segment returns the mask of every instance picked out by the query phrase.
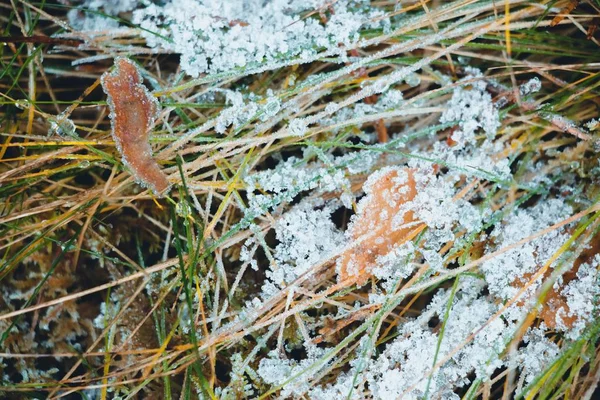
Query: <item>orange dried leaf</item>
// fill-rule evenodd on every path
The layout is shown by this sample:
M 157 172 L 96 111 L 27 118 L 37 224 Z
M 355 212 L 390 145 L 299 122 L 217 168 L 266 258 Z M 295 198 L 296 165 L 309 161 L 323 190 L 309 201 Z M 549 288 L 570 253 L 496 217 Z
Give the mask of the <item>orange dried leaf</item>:
M 384 172 L 369 180 L 365 185 L 366 197 L 360 202 L 358 212 L 348 232 L 352 240 L 358 243 L 342 254 L 338 262 L 338 269 L 339 279 L 343 281 L 352 277 L 359 284 L 364 284 L 370 276 L 379 256 L 386 255 L 395 248 L 411 239 L 418 229 L 411 223 L 416 221 L 412 211 L 404 212 L 402 224 L 395 217 L 403 204 L 413 200 L 417 193 L 413 170 L 407 168 L 403 170 L 391 169 Z
M 563 325 L 570 329 L 574 327 L 577 321 L 577 316 L 572 314 L 567 303 L 567 298 L 561 293 L 564 287 L 570 282 L 577 279 L 577 273 L 581 265 L 591 261 L 595 255 L 600 252 L 600 235 L 596 235 L 590 242 L 591 245 L 583 251 L 575 261 L 571 270 L 565 272 L 562 276 L 562 283 L 560 287 L 551 287 L 547 292 L 538 315 L 548 328 L 552 329 L 556 329 L 558 325 L 557 316 L 559 317 Z M 510 284 L 514 287 L 519 287 L 533 277 L 534 273 L 530 272 L 525 274 L 519 279 L 517 279 Z M 543 276 L 544 280 L 550 278 L 551 274 L 551 270 L 547 270 Z M 527 299 L 520 299 L 517 303 L 519 306 L 523 306 Z
M 139 183 L 151 189 L 155 194 L 160 195 L 167 190 L 170 186 L 166 176 L 152 156 L 152 151 L 149 141 L 149 132 L 159 111 L 159 105 L 157 101 L 142 84 L 140 73 L 134 63 L 125 58 L 116 58 L 115 63 L 115 70 L 111 73 L 105 72 L 101 79 L 103 90 L 108 96 L 107 101 L 111 112 L 112 134 L 123 161 L 132 171 Z
M 387 143 L 389 138 L 387 128 L 383 119 L 380 119 L 376 121 L 375 125 L 378 139 L 378 143 Z
M 560 309 L 562 309 L 561 316 L 562 323 L 568 328 L 572 328 L 576 321 L 576 316 L 569 316 L 569 308 L 566 300 L 555 287 L 551 287 L 546 294 L 544 300 L 541 304 L 541 308 L 538 314 L 538 316 L 545 324 L 549 329 L 556 329 L 557 325 L 556 318 Z M 524 283 L 529 281 L 533 277 L 534 273 L 530 272 L 515 280 L 511 285 L 512 286 L 518 288 Z M 526 297 L 518 300 L 516 304 L 522 308 L 530 298 Z M 574 273 L 567 273 L 564 278 L 567 282 L 572 280 Z M 544 280 L 550 277 L 550 269 L 544 275 Z
M 569 14 L 579 5 L 580 0 L 570 0 L 568 4 L 562 9 L 558 15 L 554 17 L 550 24 L 551 28 L 557 25 Z

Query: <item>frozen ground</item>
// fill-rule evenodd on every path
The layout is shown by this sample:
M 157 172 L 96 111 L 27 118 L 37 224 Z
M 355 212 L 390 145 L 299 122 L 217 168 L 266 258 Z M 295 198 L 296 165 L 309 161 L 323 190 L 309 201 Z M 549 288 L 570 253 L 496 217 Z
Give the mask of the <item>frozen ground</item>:
M 86 325 L 76 323 L 81 310 L 44 307 L 38 321 L 0 319 L 0 328 L 13 338 L 26 331 L 45 339 L 13 340 L 8 353 L 100 352 L 82 374 L 87 398 L 129 398 L 152 392 L 228 399 L 263 396 L 321 399 L 420 399 L 501 398 L 501 393 L 546 398 L 565 391 L 560 382 L 571 382 L 572 393 L 591 393 L 592 383 L 576 382 L 584 364 L 597 368 L 598 300 L 600 296 L 598 118 L 594 84 L 585 74 L 597 74 L 597 66 L 585 64 L 597 45 L 583 35 L 573 58 L 565 61 L 551 45 L 561 46 L 549 26 L 562 7 L 548 2 L 500 1 L 417 2 L 241 0 L 222 2 L 195 0 L 151 2 L 85 0 L 62 16 L 68 27 L 55 37 L 83 39 L 73 67 L 124 56 L 139 76 L 132 87 L 126 75 L 104 75 L 133 90 L 108 95 L 114 136 L 115 183 L 97 186 L 114 214 L 127 207 L 120 196 L 130 196 L 138 219 L 151 221 L 148 242 L 132 251 L 130 235 L 104 233 L 79 242 L 98 269 L 115 282 L 135 272 L 123 267 L 121 254 L 156 259 L 152 272 L 139 288 L 117 285 L 93 309 Z M 0 370 L 9 363 L 18 373 L 3 372 L 6 385 L 73 379 L 63 365 L 46 369 L 0 356 Z M 142 122 L 152 127 L 153 156 L 145 132 L 127 140 L 135 128 L 115 129 L 121 111 L 130 122 L 147 111 L 126 111 L 137 90 L 139 102 L 161 101 L 162 109 Z M 13 281 L 0 281 L 4 309 L 25 314 L 35 287 Z M 56 113 L 50 134 L 65 140 L 82 138 L 85 124 Z M 144 170 L 151 163 L 169 181 L 170 191 L 157 191 Z M 49 267 L 37 266 L 27 279 L 45 279 Z M 562 72 L 562 62 L 586 73 Z M 72 291 L 65 289 L 53 294 L 59 299 Z M 38 265 L 34 254 L 22 262 Z M 128 151 L 126 141 L 139 144 Z

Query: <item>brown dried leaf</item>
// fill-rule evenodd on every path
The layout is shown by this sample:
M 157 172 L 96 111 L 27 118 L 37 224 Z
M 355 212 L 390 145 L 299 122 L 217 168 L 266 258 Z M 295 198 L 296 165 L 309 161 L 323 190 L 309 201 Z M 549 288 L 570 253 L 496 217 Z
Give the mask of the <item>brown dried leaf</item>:
M 377 176 L 373 181 L 369 180 L 365 185 L 366 197 L 360 202 L 358 212 L 348 231 L 351 238 L 358 243 L 340 256 L 338 263 L 339 280 L 343 281 L 353 276 L 358 284 L 364 284 L 371 274 L 371 270 L 375 267 L 377 257 L 384 255 L 403 243 L 409 240 L 419 228 L 411 224 L 415 219 L 412 211 L 407 211 L 403 216 L 402 226 L 397 227 L 394 218 L 402 205 L 414 199 L 417 193 L 413 170 L 406 168 L 400 174 L 398 169 L 390 169 Z
M 113 73 L 105 73 L 101 80 L 104 91 L 108 96 L 107 100 L 111 111 L 112 134 L 124 163 L 130 167 L 136 179 L 159 195 L 169 188 L 169 182 L 157 163 L 152 157 L 152 150 L 148 140 L 149 132 L 160 106 L 157 101 L 142 84 L 141 76 L 135 64 L 126 58 L 116 58 L 115 63 L 116 67 Z

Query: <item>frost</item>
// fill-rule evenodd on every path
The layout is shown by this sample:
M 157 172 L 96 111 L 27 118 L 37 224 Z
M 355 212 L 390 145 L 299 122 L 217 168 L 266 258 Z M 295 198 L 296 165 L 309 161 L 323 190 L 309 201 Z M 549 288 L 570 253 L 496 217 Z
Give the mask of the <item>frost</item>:
M 395 285 L 399 280 L 406 278 L 414 271 L 416 265 L 411 260 L 416 248 L 410 240 L 400 246 L 395 248 L 387 254 L 377 258 L 377 266 L 372 271 L 374 276 L 381 280 L 381 287 L 391 293 Z M 371 303 L 379 302 L 384 299 L 380 297 L 374 297 Z
M 561 230 L 554 230 L 544 235 L 501 254 L 482 264 L 481 269 L 484 274 L 489 285 L 489 291 L 503 299 L 509 299 L 516 295 L 521 285 L 516 283 L 524 283 L 530 279 L 524 277 L 540 268 L 563 244 L 569 236 Z M 501 249 L 509 246 L 569 216 L 572 212 L 571 208 L 562 201 L 554 199 L 543 201 L 530 209 L 520 209 L 509 216 L 503 224 L 496 227 L 490 236 L 495 239 L 497 248 Z M 541 279 L 529 288 L 532 293 L 541 283 Z
M 418 187 L 417 194 L 410 207 L 415 213 L 418 219 L 424 222 L 431 228 L 436 230 L 439 240 L 444 241 L 450 240 L 454 236 L 451 229 L 457 224 L 459 224 L 470 232 L 478 231 L 481 227 L 481 216 L 477 209 L 469 203 L 463 200 L 457 199 L 453 199 L 457 191 L 454 186 L 454 182 L 436 176 L 426 170 L 416 175 Z
M 363 187 L 366 196 L 357 204 L 357 214 L 353 217 L 346 233 L 349 243 L 354 243 L 338 260 L 336 268 L 340 280 L 355 276 L 361 285 L 372 272 L 383 280 L 382 287 L 389 291 L 398 280 L 407 277 L 414 269 L 409 256 L 416 249 L 407 243 L 418 232 L 413 229 L 427 227 L 422 233 L 420 253 L 433 270 L 439 271 L 444 269 L 444 260 L 439 251 L 445 244 L 454 240 L 456 231 L 477 232 L 482 228 L 482 213 L 466 200 L 456 197 L 458 190 L 455 186 L 455 179 L 435 176 L 430 168 L 385 167 L 370 175 Z
M 504 342 L 507 331 L 505 323 L 497 318 L 483 328 L 483 326 L 496 309 L 495 305 L 484 298 L 478 297 L 483 283 L 472 278 L 462 278 L 460 288 L 453 301 L 438 356 L 437 361 L 447 360 L 440 368 L 433 373 L 429 390 L 430 395 L 436 394 L 436 398 L 443 394 L 449 395 L 453 387 L 462 387 L 470 382 L 469 374 L 475 372 L 476 376 L 485 380 L 496 369 L 503 365 L 499 357 L 504 348 Z M 449 292 L 441 290 L 432 300 L 427 309 L 417 319 L 400 325 L 398 338 L 388 344 L 380 356 L 370 362 L 365 374 L 375 398 L 399 398 L 416 399 L 424 396 L 427 387 L 429 371 L 434 364 L 435 354 L 439 339 L 438 334 L 428 327 L 428 321 L 436 315 L 443 320 Z M 479 328 L 482 328 L 472 341 L 457 349 L 469 335 Z
M 362 361 L 354 361 L 349 372 L 341 375 L 335 383 L 310 391 L 318 399 L 332 399 L 336 396 L 347 396 L 352 388 L 356 398 L 360 398 L 360 387 L 353 387 L 354 383 L 360 383 L 364 379 L 368 384 L 374 398 L 398 398 L 415 399 L 424 398 L 426 391 L 433 398 L 457 398 L 453 390 L 469 384 L 473 373 L 475 377 L 484 381 L 489 380 L 493 373 L 504 366 L 521 369 L 524 374 L 525 384 L 529 383 L 552 362 L 559 356 L 560 348 L 544 336 L 547 329 L 543 324 L 538 328 L 530 329 L 524 337 L 524 345 L 512 357 L 505 356 L 505 347 L 518 329 L 518 325 L 493 316 L 501 305 L 497 305 L 492 297 L 483 295 L 484 281 L 471 277 L 462 277 L 458 289 L 453 297 L 437 358 L 435 354 L 440 340 L 439 324 L 444 320 L 451 291 L 441 290 L 435 295 L 428 306 L 416 319 L 400 324 L 397 337 L 375 358 L 366 360 L 366 366 L 360 367 Z M 431 326 L 430 322 L 436 319 L 438 326 Z M 432 372 L 431 367 L 438 363 L 437 368 Z M 348 380 L 348 376 L 357 377 L 352 381 Z M 358 348 L 357 353 L 363 352 Z
M 137 6 L 138 2 L 137 0 L 84 0 L 84 6 L 90 9 L 94 10 L 98 10 L 102 9 L 106 14 L 113 15 L 117 15 L 120 13 L 130 11 L 134 9 Z
M 346 168 L 350 174 L 356 175 L 354 174 L 367 173 L 372 169 L 379 158 L 379 156 L 376 152 L 368 151 L 359 151 L 336 157 L 333 161 L 334 165 L 341 168 L 342 167 Z
M 568 332 L 567 337 L 574 339 L 578 337 L 586 326 L 593 318 L 596 315 L 598 306 L 598 298 L 600 295 L 600 274 L 598 269 L 600 266 L 600 254 L 596 254 L 592 262 L 583 264 L 579 268 L 577 272 L 577 278 L 568 283 L 562 291 L 562 295 L 565 296 L 568 309 L 567 317 L 575 317 L 575 321 L 574 326 L 570 329 L 564 326 L 560 327 Z
M 163 7 L 152 4 L 145 8 L 134 11 L 133 22 L 143 27 L 142 33 L 149 46 L 162 48 L 181 54 L 181 67 L 187 74 L 197 78 L 200 74 L 220 72 L 259 63 L 274 61 L 282 57 L 289 59 L 294 57 L 307 58 L 315 55 L 321 49 L 337 49 L 341 43 L 347 46 L 357 42 L 360 38 L 359 32 L 363 27 L 385 26 L 386 18 L 374 24 L 370 19 L 382 13 L 360 5 L 366 1 L 344 1 L 328 2 L 317 0 L 302 2 L 291 2 L 284 0 L 265 2 L 259 0 L 219 2 L 200 0 L 169 1 Z M 302 18 L 302 14 L 316 9 L 329 10 L 326 20 L 320 21 L 318 14 L 310 18 Z
M 247 240 L 242 247 L 240 252 L 239 259 L 242 262 L 248 262 L 253 270 L 258 271 L 258 266 L 257 261 L 253 258 L 256 250 L 258 246 L 256 243 L 255 237 L 252 237 Z
M 560 353 L 559 348 L 556 344 L 544 337 L 545 329 L 539 328 L 529 329 L 527 333 L 522 339 L 527 346 L 519 350 L 516 358 L 513 362 L 514 366 L 522 368 L 524 375 L 524 380 L 525 384 L 531 383 L 536 377 L 540 373 L 550 365 Z
M 133 10 L 138 5 L 138 1 L 134 0 L 85 0 L 74 2 L 73 6 L 77 6 L 81 9 L 74 8 L 68 11 L 67 15 L 70 24 L 75 30 L 87 32 L 93 32 L 108 31 L 112 33 L 119 29 L 119 22 L 115 19 L 109 18 L 102 15 L 97 15 L 98 11 L 110 16 L 116 16 L 120 13 Z M 80 10 L 90 10 L 96 12 L 84 12 Z
M 282 216 L 275 226 L 276 237 L 279 243 L 276 248 L 274 256 L 278 262 L 277 269 L 282 270 L 281 278 L 283 282 L 275 282 L 281 285 L 293 282 L 296 278 L 307 271 L 321 260 L 325 259 L 336 251 L 343 242 L 343 235 L 335 226 L 329 217 L 334 209 L 326 206 L 322 210 L 314 209 L 308 202 L 303 202 Z
M 115 47 L 94 47 L 121 51 L 147 61 L 150 54 L 180 55 L 179 71 L 200 80 L 172 74 L 175 63 L 148 64 L 164 94 L 174 86 L 183 108 L 164 107 L 164 142 L 197 123 L 199 127 L 184 133 L 185 181 L 190 183 L 195 209 L 184 201 L 170 200 L 177 217 L 211 227 L 208 238 L 193 230 L 182 240 L 208 244 L 191 280 L 196 294 L 190 306 L 181 290 L 181 270 L 170 266 L 174 229 L 151 219 L 150 238 L 165 234 L 163 268 L 146 286 L 153 303 L 165 294 L 171 303 L 167 329 L 176 329 L 178 346 L 196 329 L 211 362 L 231 362 L 230 383 L 213 389 L 218 398 L 258 397 L 271 387 L 273 396 L 333 400 L 348 398 L 457 399 L 474 380 L 486 383 L 501 370 L 500 380 L 517 371 L 518 387 L 532 383 L 561 353 L 564 343 L 579 338 L 598 313 L 600 255 L 588 257 L 579 265 L 577 243 L 563 251 L 579 221 L 524 240 L 592 205 L 587 186 L 588 140 L 564 141 L 547 134 L 551 129 L 576 130 L 579 123 L 540 108 L 533 113 L 552 122 L 546 129 L 522 123 L 528 115 L 503 106 L 516 102 L 501 84 L 464 65 L 458 65 L 459 80 L 441 73 L 435 60 L 491 29 L 491 8 L 477 3 L 462 11 L 449 3 L 429 14 L 398 3 L 357 0 L 310 0 L 305 2 L 246 0 L 215 2 L 205 0 L 117 1 L 83 0 L 70 3 L 93 12 L 70 10 L 67 16 L 74 29 L 95 32 L 119 27 L 117 21 L 97 14 L 123 17 L 133 10 L 133 23 L 140 26 Z M 89 325 L 106 332 L 106 343 L 122 344 L 136 318 L 123 317 L 126 296 L 112 294 Z M 85 243 L 105 269 L 123 267 L 104 255 L 115 252 L 96 238 Z M 8 333 L 31 336 L 42 351 L 58 342 L 36 337 L 28 319 L 23 319 Z M 72 137 L 77 128 L 65 114 L 50 120 L 50 133 Z M 2 289 L 3 298 L 20 304 L 36 295 L 34 286 L 18 290 Z M 210 163 L 212 152 L 244 182 L 234 185 Z M 519 86 L 520 95 L 526 100 L 543 87 L 537 76 Z M 72 322 L 81 317 L 79 313 L 49 306 L 46 313 Z M 455 17 L 473 18 L 484 8 L 490 19 L 456 26 Z M 193 102 L 225 104 L 221 111 L 196 112 Z M 50 336 L 55 321 L 42 313 L 38 328 Z M 60 340 L 81 352 L 75 328 Z M 117 229 L 111 236 L 119 247 L 126 247 L 131 239 Z M 169 146 L 162 154 L 171 171 L 177 172 Z M 384 125 L 392 141 L 375 144 Z M 131 37 L 140 34 L 152 49 L 145 49 Z M 566 115 L 591 118 L 595 115 L 563 110 Z M 584 126 L 597 132 L 599 121 L 593 118 Z M 345 338 L 351 339 L 334 349 L 317 347 L 329 342 L 336 346 Z M 549 264 L 548 272 L 531 282 L 533 275 Z M 543 315 L 551 311 L 556 322 L 550 327 Z M 33 380 L 30 371 L 20 368 L 24 381 Z M 15 105 L 27 110 L 32 104 L 20 99 Z M 28 278 L 38 281 L 42 275 L 33 269 Z M 110 225 L 96 226 L 108 238 Z M 425 16 L 443 23 L 437 29 Z M 202 93 L 181 89 L 201 86 Z M 297 351 L 304 340 L 305 358 Z M 175 346 L 166 350 L 180 358 Z M 203 395 L 199 382 L 194 381 L 199 396 Z M 275 73 L 253 75 L 272 68 Z M 112 378 L 111 390 L 121 384 Z M 541 288 L 549 289 L 543 302 Z
M 307 357 L 299 362 L 287 359 L 281 357 L 277 350 L 273 350 L 269 353 L 267 358 L 263 358 L 260 362 L 258 370 L 258 375 L 267 383 L 273 385 L 283 385 L 281 396 L 283 398 L 287 398 L 291 395 L 300 396 L 305 393 L 310 389 L 309 380 L 312 374 L 302 373 L 316 362 L 325 354 L 326 350 L 322 349 L 310 344 L 306 344 Z M 323 363 L 322 368 L 327 367 L 327 363 Z M 295 379 L 290 379 L 295 376 Z
M 235 353 L 230 358 L 232 366 L 230 374 L 231 380 L 227 388 L 220 390 L 222 389 L 217 387 L 215 391 L 219 399 L 237 398 L 241 396 L 245 398 L 252 398 L 255 393 L 252 384 L 248 382 L 247 378 L 245 377 L 245 373 L 252 373 L 249 367 L 245 366 L 242 357 L 241 353 Z M 201 389 L 199 392 L 202 393 Z
M 221 90 L 226 94 L 226 102 L 231 106 L 223 110 L 222 110 L 216 120 L 215 129 L 216 133 L 224 134 L 227 128 L 232 125 L 235 129 L 239 127 L 256 115 L 259 110 L 259 106 L 253 101 L 245 102 L 242 94 L 241 93 L 229 90 Z
M 321 126 L 334 126 L 352 119 L 359 119 L 366 116 L 384 112 L 390 110 L 396 109 L 402 106 L 404 102 L 403 95 L 401 91 L 394 89 L 389 89 L 380 95 L 376 102 L 372 104 L 365 103 L 364 100 L 348 107 L 344 107 L 336 111 L 335 112 L 335 107 L 325 111 L 333 113 L 329 117 L 321 119 L 319 122 Z M 333 131 L 337 132 L 339 128 L 334 128 Z M 331 107 L 330 103 L 327 107 Z
M 288 360 L 282 360 L 278 355 L 276 351 L 271 351 L 268 356 L 269 358 L 262 359 L 260 365 L 258 372 L 262 379 L 269 384 L 280 384 L 286 381 L 292 374 L 292 362 Z
M 467 89 L 463 87 L 459 87 L 454 90 L 453 95 L 440 119 L 441 123 L 452 122 L 457 122 L 460 129 L 456 130 L 452 135 L 452 139 L 460 146 L 473 141 L 476 133 L 479 129 L 483 130 L 488 138 L 494 138 L 500 125 L 498 111 L 494 106 L 491 100 L 491 95 L 485 91 L 486 84 L 482 79 L 482 73 L 472 70 L 472 74 L 462 79 L 463 82 L 468 81 L 472 88 Z
M 263 108 L 263 112 L 264 112 L 263 116 L 261 120 L 265 121 L 269 118 L 274 116 L 278 113 L 281 108 L 281 103 L 280 101 L 277 97 L 273 96 L 267 99 L 266 103 Z
M 421 80 L 418 74 L 414 73 L 410 74 L 405 78 L 405 81 L 409 86 L 414 87 L 418 86 L 421 82 Z
M 600 119 L 592 119 L 585 124 L 585 126 L 588 130 L 593 131 L 599 128 L 600 128 Z
M 105 301 L 100 304 L 100 312 L 93 321 L 94 326 L 98 329 L 104 329 L 111 321 L 115 317 L 118 312 L 120 307 L 120 303 L 116 295 L 111 295 L 111 302 L 107 304 Z
M 424 167 L 430 165 L 433 160 L 447 166 L 450 170 L 449 175 L 457 177 L 467 174 L 498 182 L 506 182 L 511 180 L 511 174 L 509 162 L 505 155 L 501 155 L 504 149 L 503 145 L 499 142 L 492 142 L 500 125 L 498 110 L 492 101 L 491 95 L 485 91 L 486 85 L 480 72 L 469 68 L 470 75 L 462 79 L 463 86 L 454 89 L 453 94 L 440 118 L 440 122 L 446 124 L 455 124 L 447 140 L 434 142 L 432 148 L 417 153 L 425 160 L 412 159 L 409 165 Z M 480 139 L 478 135 L 482 130 L 486 134 Z
M 376 160 L 376 156 L 364 154 L 368 152 L 358 152 L 330 159 L 331 167 L 327 168 L 320 163 L 307 163 L 293 156 L 286 161 L 279 163 L 275 169 L 258 172 L 248 176 L 244 179 L 249 199 L 249 204 L 246 211 L 247 215 L 260 215 L 269 209 L 273 209 L 283 202 L 291 202 L 300 193 L 315 189 L 320 193 L 339 191 L 349 187 L 350 183 L 344 172 L 344 168 L 350 174 L 356 174 L 370 169 Z
M 245 323 L 250 323 L 256 319 L 258 315 L 258 310 L 262 307 L 263 303 L 261 299 L 257 297 L 254 297 L 250 300 L 245 302 L 244 306 L 240 312 L 236 316 L 230 325 L 240 322 Z
M 310 399 L 317 400 L 336 400 L 341 399 L 358 400 L 363 398 L 358 390 L 353 390 L 355 377 L 351 374 L 346 373 L 342 373 L 336 380 L 335 384 L 331 384 L 324 387 L 316 387 L 311 390 L 309 394 Z M 349 393 L 353 393 L 349 398 Z
M 538 92 L 541 88 L 542 87 L 541 82 L 538 77 L 534 77 L 527 82 L 523 84 L 519 87 L 519 91 L 521 96 L 525 96 L 534 93 Z
M 308 126 L 306 120 L 302 118 L 294 118 L 289 124 L 289 131 L 292 136 L 304 136 L 308 130 Z

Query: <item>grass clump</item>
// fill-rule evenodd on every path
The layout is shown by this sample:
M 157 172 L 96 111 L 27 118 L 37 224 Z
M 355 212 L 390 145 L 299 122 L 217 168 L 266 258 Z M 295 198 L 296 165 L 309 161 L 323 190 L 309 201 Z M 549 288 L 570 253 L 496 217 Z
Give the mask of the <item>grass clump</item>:
M 340 1 L 332 2 L 236 1 L 226 6 L 198 0 L 151 3 L 82 0 L 68 4 L 20 2 L 3 3 L 0 57 L 0 250 L 0 393 L 10 398 L 350 398 L 591 398 L 598 393 L 600 262 L 599 146 L 597 1 Z M 109 100 L 102 89 L 102 76 L 123 80 L 116 85 L 144 95 L 113 91 Z M 115 72 L 114 59 L 141 75 L 131 82 Z M 149 166 L 167 190 L 157 190 L 142 172 Z

